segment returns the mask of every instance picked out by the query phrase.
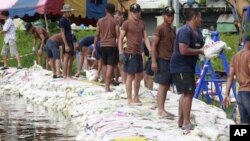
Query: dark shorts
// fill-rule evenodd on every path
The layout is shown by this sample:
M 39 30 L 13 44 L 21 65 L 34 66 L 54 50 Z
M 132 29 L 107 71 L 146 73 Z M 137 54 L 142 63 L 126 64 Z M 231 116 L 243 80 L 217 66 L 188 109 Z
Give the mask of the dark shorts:
M 131 74 L 139 73 L 143 72 L 143 64 L 142 55 L 138 54 L 129 54 L 125 53 L 126 60 L 127 60 L 124 66 L 124 72 Z
M 103 60 L 104 65 L 117 65 L 119 60 L 119 55 L 118 48 L 116 47 L 101 47 L 101 54 L 102 52 L 101 56 Z
M 172 74 L 173 81 L 177 89 L 178 94 L 194 94 L 196 87 L 195 81 L 195 77 L 194 73 L 176 73 Z
M 167 85 L 169 84 L 169 86 L 172 82 L 172 77 L 170 71 L 170 60 L 166 60 L 159 58 L 157 58 L 157 62 L 158 70 L 155 74 L 154 79 L 155 82 L 160 84 Z
M 242 91 L 238 92 L 238 94 L 237 103 L 239 108 L 240 116 L 241 123 L 248 124 L 250 124 L 250 91 Z
M 63 54 L 67 53 L 68 54 L 72 56 L 76 55 L 75 54 L 74 47 L 73 43 L 69 43 L 68 41 L 68 43 L 70 50 L 71 51 L 67 52 L 65 50 L 65 46 L 63 46 Z
M 151 66 L 152 62 L 152 59 L 150 58 L 149 57 L 145 64 L 145 68 L 144 69 L 147 75 L 152 76 L 154 75 L 154 73 L 151 67 L 152 65 Z
M 58 42 L 50 40 L 48 40 L 45 46 L 44 50 L 48 55 L 49 58 L 58 59 L 60 59 L 60 53 L 59 46 L 60 46 Z

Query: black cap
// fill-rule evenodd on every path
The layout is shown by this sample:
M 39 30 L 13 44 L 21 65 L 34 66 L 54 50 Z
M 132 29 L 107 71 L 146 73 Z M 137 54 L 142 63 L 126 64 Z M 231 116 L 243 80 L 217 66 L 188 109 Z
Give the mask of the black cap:
M 141 10 L 141 8 L 139 4 L 135 3 L 131 5 L 130 8 L 130 12 L 140 12 Z
M 29 21 L 25 26 L 26 32 L 27 32 L 31 29 L 32 25 Z
M 166 7 L 162 10 L 162 15 L 173 16 L 175 13 L 175 11 L 172 7 L 168 6 Z

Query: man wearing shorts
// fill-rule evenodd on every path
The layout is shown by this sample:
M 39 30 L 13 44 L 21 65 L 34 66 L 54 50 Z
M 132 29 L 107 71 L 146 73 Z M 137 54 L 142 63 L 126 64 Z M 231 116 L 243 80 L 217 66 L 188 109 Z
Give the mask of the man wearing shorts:
M 63 41 L 64 45 L 63 52 L 63 77 L 66 79 L 70 79 L 71 77 L 71 70 L 74 58 L 75 53 L 74 52 L 74 48 L 72 32 L 71 27 L 71 22 L 69 18 L 71 15 L 73 10 L 69 4 L 64 4 L 63 9 L 62 7 L 61 11 L 63 14 L 59 21 L 59 25 L 61 30 L 61 34 Z
M 143 77 L 143 64 L 141 48 L 142 39 L 144 38 L 146 44 L 149 50 L 151 49 L 150 43 L 147 34 L 145 26 L 145 23 L 140 19 L 141 17 L 141 8 L 139 4 L 134 3 L 130 6 L 131 18 L 125 21 L 122 26 L 120 31 L 119 44 L 118 42 L 119 48 L 119 58 L 120 62 L 124 64 L 124 71 L 127 75 L 126 80 L 126 90 L 128 102 L 128 105 L 142 105 L 142 103 L 139 98 L 139 93 L 140 83 Z M 123 40 L 126 35 L 127 41 L 127 47 L 125 48 L 122 47 Z M 132 82 L 134 79 L 134 96 L 132 99 Z
M 190 116 L 192 103 L 192 99 L 196 88 L 195 81 L 195 68 L 198 58 L 198 54 L 204 54 L 203 48 L 203 43 L 202 34 L 200 30 L 201 24 L 201 12 L 196 9 L 188 9 L 186 17 L 187 23 L 180 29 L 177 35 L 173 54 L 172 55 L 170 63 L 170 70 L 172 74 L 174 83 L 176 86 L 178 94 L 182 94 L 179 100 L 179 119 L 178 126 L 184 128 L 184 134 L 188 134 L 193 128 L 190 120 Z
M 161 25 L 157 27 L 154 33 L 154 41 L 152 51 L 152 69 L 155 73 L 154 80 L 157 83 L 159 83 L 159 87 L 157 96 L 158 114 L 160 117 L 173 119 L 173 115 L 169 113 L 165 110 L 165 103 L 167 92 L 172 82 L 172 79 L 170 71 L 170 61 L 173 51 L 174 44 L 176 36 L 175 31 L 175 30 L 171 28 L 172 23 L 173 23 L 175 11 L 172 7 L 165 7 L 162 14 L 164 21 Z
M 76 45 L 78 50 L 81 52 L 80 60 L 79 61 L 79 65 L 77 69 L 77 73 L 74 75 L 77 77 L 79 77 L 81 71 L 85 60 L 86 63 L 87 61 L 87 57 L 89 50 L 89 48 L 88 47 L 92 45 L 94 42 L 94 36 L 87 36 L 85 37 L 76 44 L 78 45 Z
M 0 15 L 0 19 L 4 20 L 5 22 L 3 26 L 3 28 L 0 32 L 4 34 L 4 43 L 1 54 L 3 55 L 3 61 L 4 65 L 2 69 L 1 67 L 2 70 L 7 69 L 8 69 L 8 60 L 7 58 L 10 53 L 11 56 L 15 56 L 18 64 L 18 67 L 16 68 L 20 69 L 22 68 L 21 65 L 20 58 L 17 50 L 16 43 L 16 31 L 15 26 L 13 21 L 9 16 L 9 12 L 7 11 L 2 11 L 2 13 Z
M 106 16 L 98 20 L 97 25 L 94 44 L 95 49 L 94 52 L 96 51 L 97 42 L 100 37 L 101 50 L 102 52 L 102 58 L 104 66 L 105 77 L 104 82 L 105 80 L 105 90 L 106 92 L 111 91 L 110 86 L 112 75 L 113 70 L 116 65 L 117 65 L 119 60 L 117 44 L 116 41 L 118 33 L 119 27 L 119 26 L 117 23 L 117 22 L 113 16 L 114 12 L 115 12 L 115 8 L 114 4 L 110 3 L 108 3 L 106 7 Z
M 37 56 L 37 60 L 39 65 L 42 65 L 42 52 L 44 48 L 44 44 L 45 45 L 48 38 L 49 38 L 49 34 L 48 33 L 44 28 L 36 26 L 34 26 L 30 23 L 25 24 L 26 32 L 30 32 L 32 34 L 33 38 L 33 46 L 32 50 L 35 51 L 35 52 Z M 48 58 L 46 55 L 46 67 L 47 69 Z M 40 44 L 38 43 L 37 45 L 37 40 L 39 40 Z M 45 52 L 47 51 L 45 50 L 44 50 Z
M 237 103 L 239 108 L 240 118 L 240 124 L 249 125 L 250 125 L 250 38 L 249 34 L 246 38 L 246 43 L 244 48 L 236 54 L 233 57 L 230 66 L 230 72 L 227 80 L 226 87 L 226 96 L 224 99 L 223 103 L 226 107 L 231 103 L 230 94 L 231 85 L 232 85 L 234 78 L 235 75 L 236 77 L 236 79 L 239 84 L 239 88 L 238 92 Z
M 49 60 L 49 63 L 51 67 L 53 74 L 53 78 L 62 78 L 61 74 L 60 73 L 60 51 L 59 46 L 63 45 L 63 41 L 62 38 L 61 33 L 57 33 L 50 37 L 46 43 L 45 48 L 47 52 Z

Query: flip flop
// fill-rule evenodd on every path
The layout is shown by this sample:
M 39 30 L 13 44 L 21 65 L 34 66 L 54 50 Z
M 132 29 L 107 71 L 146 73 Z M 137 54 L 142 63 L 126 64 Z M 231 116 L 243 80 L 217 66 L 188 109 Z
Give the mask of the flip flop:
M 10 69 L 8 67 L 2 67 L 1 70 L 3 70 Z

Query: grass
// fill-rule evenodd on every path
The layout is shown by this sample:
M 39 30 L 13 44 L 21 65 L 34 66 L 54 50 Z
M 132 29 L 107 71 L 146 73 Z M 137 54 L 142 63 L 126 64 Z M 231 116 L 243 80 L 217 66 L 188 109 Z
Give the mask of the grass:
M 34 64 L 34 60 L 36 60 L 36 58 L 34 54 L 32 54 L 32 39 L 31 35 L 26 33 L 23 31 L 17 30 L 16 34 L 17 40 L 17 48 L 20 56 L 22 56 L 21 59 L 22 66 L 26 68 L 30 67 Z M 92 31 L 76 31 L 76 36 L 79 41 L 81 39 L 88 35 L 92 35 L 95 33 Z M 11 58 L 8 62 L 9 66 L 12 67 L 16 67 L 17 65 L 15 58 Z M 0 38 L 0 44 L 4 44 L 3 43 L 3 36 L 1 33 Z M 2 55 L 0 61 L 0 66 L 3 66 L 2 57 Z M 76 70 L 76 65 L 74 65 L 73 70 L 74 73 Z M 53 30 L 54 33 L 59 32 L 59 30 Z M 0 52 L 2 49 L 2 45 L 0 47 Z M 27 56 L 23 56 L 24 55 L 26 55 L 27 54 L 31 54 Z

